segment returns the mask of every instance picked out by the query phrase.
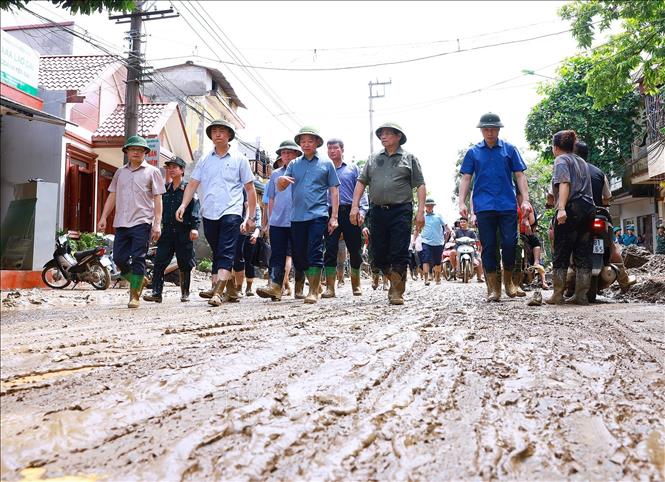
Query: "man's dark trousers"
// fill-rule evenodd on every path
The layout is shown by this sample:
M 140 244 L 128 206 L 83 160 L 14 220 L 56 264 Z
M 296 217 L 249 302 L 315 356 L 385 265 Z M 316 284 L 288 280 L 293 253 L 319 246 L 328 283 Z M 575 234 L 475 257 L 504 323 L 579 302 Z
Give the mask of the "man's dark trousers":
M 350 255 L 350 264 L 352 269 L 360 269 L 362 262 L 361 248 L 362 242 L 362 227 L 351 224 L 349 216 L 351 207 L 350 205 L 339 206 L 338 222 L 338 226 L 332 234 L 328 234 L 326 230 L 325 244 L 324 266 L 327 268 L 336 268 L 339 242 L 340 237 L 343 233 L 345 243 Z
M 145 275 L 146 263 L 145 259 L 147 254 L 151 232 L 151 225 L 148 223 L 144 223 L 130 227 L 116 227 L 113 249 L 113 259 L 123 275 L 131 273 L 141 276 Z
M 371 205 L 370 210 L 370 224 L 371 242 L 374 265 L 387 274 L 393 271 L 404 274 L 409 263 L 409 248 L 411 235 L 413 208 L 411 203 L 406 203 L 387 206 Z
M 174 254 L 176 255 L 179 270 L 184 273 L 192 272 L 191 271 L 195 265 L 193 242 L 189 239 L 190 228 L 183 226 L 165 226 L 158 243 L 153 275 L 152 286 L 153 294 L 161 294 L 163 289 L 163 282 L 164 272 L 170 263 Z

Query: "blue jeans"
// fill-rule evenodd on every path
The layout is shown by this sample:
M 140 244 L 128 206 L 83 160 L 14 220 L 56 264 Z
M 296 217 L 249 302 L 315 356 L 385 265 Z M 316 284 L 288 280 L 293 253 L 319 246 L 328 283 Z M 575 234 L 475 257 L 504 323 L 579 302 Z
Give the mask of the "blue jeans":
M 503 263 L 503 269 L 507 271 L 513 271 L 515 261 L 518 236 L 517 231 L 517 211 L 483 211 L 476 214 L 480 240 L 482 247 L 482 261 L 485 272 L 491 273 L 498 271 L 497 246 L 497 233 L 500 237 L 501 255 Z
M 281 285 L 285 274 L 285 267 L 286 257 L 291 255 L 291 227 L 286 227 L 270 226 L 269 231 L 271 246 L 271 254 L 269 264 L 271 281 Z
M 296 222 L 292 221 L 291 226 L 291 236 L 294 268 L 298 271 L 305 271 L 309 268 L 322 268 L 324 264 L 324 237 L 327 227 L 328 217 L 320 217 L 308 221 Z
M 146 268 L 146 257 L 150 240 L 151 226 L 148 222 L 131 227 L 118 227 L 116 230 L 113 248 L 113 260 L 123 274 L 131 273 L 144 276 Z
M 212 273 L 216 274 L 220 268 L 231 272 L 233 265 L 235 250 L 242 218 L 238 215 L 226 215 L 217 220 L 211 220 L 203 217 L 204 234 L 211 248 L 213 260 L 212 267 Z

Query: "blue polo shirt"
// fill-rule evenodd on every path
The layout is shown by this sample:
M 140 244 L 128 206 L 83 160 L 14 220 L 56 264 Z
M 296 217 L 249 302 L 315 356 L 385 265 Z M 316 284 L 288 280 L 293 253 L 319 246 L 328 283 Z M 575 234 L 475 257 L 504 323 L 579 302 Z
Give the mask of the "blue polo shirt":
M 267 199 L 273 199 L 273 206 L 269 220 L 269 225 L 277 227 L 291 227 L 292 196 L 291 184 L 284 191 L 279 191 L 276 186 L 277 177 L 284 175 L 286 168 L 282 167 L 272 172 L 266 190 Z
M 526 166 L 518 150 L 511 144 L 500 139 L 493 148 L 489 148 L 484 140 L 475 145 L 468 150 L 465 156 L 460 169 L 460 174 L 469 174 L 473 176 L 473 211 L 476 213 L 484 211 L 517 211 L 516 195 L 513 182 L 513 172 L 526 171 Z
M 445 222 L 442 216 L 438 213 L 432 212 L 431 214 L 425 213 L 425 225 L 421 233 L 422 243 L 432 246 L 442 246 L 444 243 L 444 238 Z
M 317 151 L 311 160 L 307 160 L 303 155 L 290 162 L 286 169 L 285 176 L 293 177 L 296 181 L 292 186 L 292 205 L 291 222 L 297 222 L 307 221 L 321 217 L 328 217 L 327 193 L 329 188 L 340 184 L 335 167 L 331 160 L 319 156 Z

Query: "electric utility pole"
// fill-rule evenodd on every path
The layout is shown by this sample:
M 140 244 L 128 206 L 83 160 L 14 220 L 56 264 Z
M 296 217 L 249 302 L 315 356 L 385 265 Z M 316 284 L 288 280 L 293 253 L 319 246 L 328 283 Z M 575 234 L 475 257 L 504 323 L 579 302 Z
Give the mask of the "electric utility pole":
M 383 97 L 385 96 L 385 86 L 391 84 L 391 79 L 387 82 L 379 82 L 377 78 L 377 82 L 370 81 L 368 85 L 369 85 L 369 112 L 370 134 L 370 156 L 374 150 L 373 143 L 374 145 L 374 137 L 375 135 L 373 125 L 373 99 Z M 377 93 L 375 95 L 373 87 L 381 87 L 381 94 L 378 93 L 378 88 L 376 89 Z
M 109 20 L 116 20 L 116 24 L 130 23 L 130 29 L 127 37 L 130 41 L 130 51 L 128 52 L 125 103 L 125 139 L 138 133 L 138 107 L 140 84 L 149 81 L 144 63 L 144 59 L 141 53 L 141 44 L 145 43 L 142 39 L 142 25 L 144 21 L 178 17 L 172 8 L 163 10 L 143 11 L 145 1 L 139 0 L 136 4 L 136 9 L 131 13 L 109 16 Z

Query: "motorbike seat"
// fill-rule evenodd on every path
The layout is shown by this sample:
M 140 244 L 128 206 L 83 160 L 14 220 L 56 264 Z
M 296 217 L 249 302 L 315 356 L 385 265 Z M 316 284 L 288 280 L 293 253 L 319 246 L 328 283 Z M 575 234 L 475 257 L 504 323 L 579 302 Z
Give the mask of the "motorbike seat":
M 78 251 L 74 254 L 75 258 L 77 261 L 82 259 L 92 254 L 94 254 L 97 248 L 93 248 L 86 250 Z
M 596 210 L 596 215 L 599 216 L 597 215 L 603 216 L 608 219 L 610 218 L 610 215 L 608 209 L 604 207 L 598 207 L 597 205 Z

